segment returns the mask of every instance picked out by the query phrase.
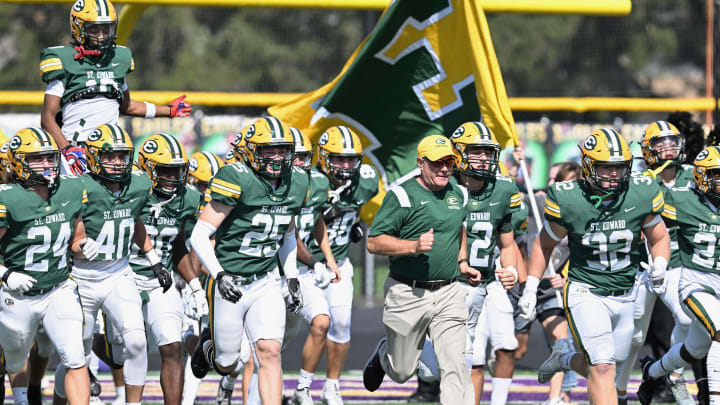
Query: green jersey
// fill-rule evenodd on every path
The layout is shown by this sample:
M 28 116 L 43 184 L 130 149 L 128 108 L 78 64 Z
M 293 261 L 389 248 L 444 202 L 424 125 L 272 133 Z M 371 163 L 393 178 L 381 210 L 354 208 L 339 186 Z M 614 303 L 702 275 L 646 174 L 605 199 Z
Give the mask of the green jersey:
M 316 169 L 312 167 L 308 173 L 309 179 L 309 193 L 307 201 L 301 210 L 300 214 L 296 219 L 296 224 L 300 238 L 307 247 L 313 238 L 311 238 L 315 223 L 322 212 L 321 207 L 328 201 L 329 187 L 329 181 L 327 177 Z
M 415 280 L 445 280 L 459 277 L 458 255 L 460 248 L 460 238 L 463 222 L 465 222 L 467 197 L 465 189 L 450 183 L 442 190 L 435 192 L 430 191 L 421 186 L 416 177 L 410 179 L 392 188 L 386 195 L 371 227 L 369 236 L 390 235 L 405 240 L 416 240 L 423 234 L 433 228 L 434 242 L 431 250 L 426 253 L 397 256 L 390 256 L 390 271 Z
M 110 190 L 98 179 L 88 173 L 79 176 L 84 179 L 89 201 L 85 206 L 82 213 L 86 233 L 88 238 L 92 238 L 98 245 L 99 254 L 94 260 L 90 261 L 83 259 L 76 260 L 73 269 L 73 275 L 82 278 L 93 278 L 104 277 L 127 266 L 134 234 L 135 220 L 140 216 L 150 197 L 152 184 L 146 173 L 142 171 L 134 170 L 130 176 L 130 180 L 123 185 L 118 193 L 114 193 Z
M 143 208 L 141 216 L 153 247 L 160 256 L 163 264 L 167 269 L 172 269 L 172 247 L 176 238 L 197 214 L 201 200 L 201 195 L 195 187 L 188 184 L 178 190 L 175 196 L 168 200 L 160 199 L 156 193 L 152 194 Z M 148 277 L 154 277 L 147 259 L 137 245 L 133 244 L 130 259 L 131 266 L 135 273 Z
M 670 225 L 677 227 L 677 232 L 680 261 L 682 266 L 709 273 L 720 273 L 720 249 L 716 248 L 720 237 L 720 213 L 706 197 L 692 188 L 673 188 L 666 198 L 665 210 L 662 215 Z
M 0 250 L 4 264 L 10 270 L 26 274 L 38 280 L 27 295 L 56 286 L 68 278 L 69 268 L 68 248 L 72 237 L 74 222 L 87 201 L 87 196 L 83 182 L 80 178 L 72 176 L 61 176 L 57 185 L 51 192 L 49 199 L 45 201 L 37 193 L 18 184 L 0 184 L 0 228 L 5 228 L 6 232 L 0 243 Z
M 646 249 L 640 235 L 643 223 L 650 214 L 662 214 L 664 201 L 658 184 L 649 177 L 633 176 L 630 180 L 627 189 L 617 196 L 616 200 L 607 205 L 595 206 L 595 201 L 590 199 L 591 194 L 584 180 L 577 180 L 555 183 L 549 188 L 544 212 L 546 220 L 560 225 L 567 229 L 570 253 L 568 278 L 572 281 L 580 282 L 609 291 L 627 290 L 633 286 L 640 262 L 646 258 Z
M 693 167 L 690 165 L 682 165 L 677 169 L 675 179 L 673 184 L 668 186 L 667 187 L 659 176 L 656 178 L 667 203 L 667 197 L 673 188 L 683 188 L 688 186 L 693 183 Z M 677 234 L 677 225 L 670 226 L 668 223 L 667 229 L 671 240 L 670 244 L 671 250 L 670 260 L 668 267 L 671 269 L 681 267 L 680 259 L 680 255 Z
M 290 181 L 284 180 L 274 191 L 269 183 L 241 161 L 221 167 L 211 182 L 209 187 L 211 199 L 233 208 L 215 233 L 215 255 L 225 271 L 244 276 L 266 273 L 273 270 L 278 264 L 277 253 L 283 237 L 290 227 L 294 216 L 298 215 L 308 195 L 309 187 L 309 179 L 306 172 L 297 168 L 292 168 Z
M 507 177 L 498 176 L 497 178 L 490 181 L 478 192 L 469 192 L 468 202 L 466 208 L 466 219 L 465 223 L 468 249 L 468 258 L 470 266 L 481 272 L 483 280 L 489 280 L 493 274 L 494 266 L 494 254 L 497 243 L 497 234 L 506 233 L 513 231 L 512 216 L 519 210 L 522 198 L 515 183 Z
M 378 193 L 379 179 L 375 170 L 372 166 L 363 164 L 359 170 L 359 174 L 356 181 L 351 185 L 349 189 L 341 193 L 339 201 L 336 204 L 340 214 L 327 224 L 327 232 L 333 255 L 336 261 L 340 261 L 348 256 L 350 245 L 350 229 L 358 220 L 358 213 L 360 208 Z M 323 258 L 320 248 L 316 241 L 312 239 L 309 248 L 312 253 L 318 260 L 322 260 Z M 323 212 L 332 206 L 328 199 L 320 208 Z M 330 183 L 331 192 L 338 188 Z
M 63 83 L 65 90 L 61 100 L 61 107 L 68 103 L 84 98 L 103 97 L 117 99 L 121 104 L 125 85 L 125 76 L 134 70 L 134 62 L 131 49 L 121 46 L 116 46 L 111 48 L 99 57 L 91 57 L 87 56 L 79 60 L 74 57 L 77 53 L 72 46 L 56 46 L 43 49 L 41 55 L 40 69 L 43 82 L 48 83 L 58 80 Z

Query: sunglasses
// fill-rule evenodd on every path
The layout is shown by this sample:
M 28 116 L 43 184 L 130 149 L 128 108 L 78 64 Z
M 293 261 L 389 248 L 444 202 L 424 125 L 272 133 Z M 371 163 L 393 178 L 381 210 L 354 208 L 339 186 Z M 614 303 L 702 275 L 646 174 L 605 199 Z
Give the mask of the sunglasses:
M 433 161 L 426 158 L 423 158 L 424 161 L 434 168 L 437 169 L 444 167 L 450 168 L 450 167 L 454 166 L 455 162 L 455 158 L 449 158 Z

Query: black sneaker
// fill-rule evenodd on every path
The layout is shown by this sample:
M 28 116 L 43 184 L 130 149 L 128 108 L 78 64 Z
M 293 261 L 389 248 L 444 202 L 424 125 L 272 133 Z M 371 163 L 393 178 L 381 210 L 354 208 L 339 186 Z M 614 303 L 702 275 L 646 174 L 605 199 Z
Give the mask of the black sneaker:
M 100 395 L 101 393 L 101 386 L 96 377 L 88 367 L 89 378 L 90 382 L 90 395 L 96 397 Z
M 377 344 L 373 353 L 365 365 L 363 372 L 363 383 L 367 391 L 374 392 L 379 388 L 386 373 L 383 369 L 381 364 L 379 355 L 381 347 L 385 345 L 387 340 L 384 336 Z
M 643 405 L 648 405 L 652 402 L 653 396 L 656 390 L 657 384 L 657 380 L 650 377 L 649 373 L 649 369 L 654 360 L 648 356 L 646 356 L 640 360 L 642 372 L 642 381 L 638 389 L 637 395 L 639 402 Z
M 42 398 L 41 386 L 37 385 L 29 385 L 27 390 L 28 404 L 31 405 L 43 405 Z
M 407 398 L 407 403 L 425 403 L 440 402 L 440 398 L 439 394 L 430 393 L 428 392 L 417 391 Z
M 203 348 L 205 342 L 211 339 L 210 328 L 205 328 L 202 332 L 199 340 L 192 355 L 191 360 L 191 368 L 193 373 L 195 377 L 201 379 L 205 377 L 210 368 L 210 366 L 206 358 Z

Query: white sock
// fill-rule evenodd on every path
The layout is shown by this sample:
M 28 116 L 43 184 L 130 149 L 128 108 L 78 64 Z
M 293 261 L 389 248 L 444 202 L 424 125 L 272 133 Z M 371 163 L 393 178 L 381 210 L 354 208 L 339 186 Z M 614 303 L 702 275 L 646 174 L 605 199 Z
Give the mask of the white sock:
M 117 386 L 115 387 L 116 399 L 115 401 L 120 403 L 124 403 L 125 401 L 125 389 L 124 385 L 122 386 Z
M 653 379 L 657 379 L 665 375 L 670 373 L 675 369 L 686 366 L 687 362 L 680 355 L 682 344 L 678 344 L 671 347 L 669 351 L 658 361 L 652 363 L 649 370 L 649 374 Z
M 230 390 L 230 391 L 234 390 L 234 387 L 237 380 L 237 377 L 233 377 L 232 375 L 226 375 L 221 378 L 220 384 L 224 390 Z
M 202 380 L 198 379 L 193 375 L 190 363 L 191 363 L 191 359 L 189 355 L 186 359 L 185 363 L 184 384 L 183 388 L 182 405 L 193 405 L 198 392 L 201 381 Z
M 708 384 L 709 392 L 720 393 L 720 342 L 713 341 L 708 352 L 707 359 L 707 366 Z M 709 397 L 709 405 L 720 405 L 720 394 L 711 394 Z
M 335 390 L 335 391 L 339 391 L 339 379 L 332 379 L 328 378 L 325 380 L 324 389 L 329 388 L 331 388 Z
M 312 382 L 314 375 L 314 373 L 312 373 L 308 372 L 303 369 L 300 369 L 297 386 L 297 390 L 300 390 L 305 388 L 309 388 Z
M 490 405 L 504 405 L 507 401 L 509 390 L 512 382 L 512 378 L 504 378 L 492 377 L 492 388 Z
M 12 391 L 14 402 L 15 403 L 27 403 L 28 401 L 27 391 L 27 387 L 12 387 Z

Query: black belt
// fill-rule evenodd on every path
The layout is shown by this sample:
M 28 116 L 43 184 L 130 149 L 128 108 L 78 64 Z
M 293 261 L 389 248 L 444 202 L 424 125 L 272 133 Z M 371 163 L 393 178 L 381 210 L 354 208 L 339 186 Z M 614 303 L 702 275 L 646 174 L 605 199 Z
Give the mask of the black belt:
M 440 280 L 422 281 L 424 280 L 416 280 L 400 275 L 396 273 L 390 273 L 390 277 L 397 281 L 412 287 L 413 288 L 419 288 L 428 290 L 433 291 L 437 290 L 456 281 L 456 279 Z
M 621 290 L 611 290 L 603 288 L 590 288 L 589 291 L 595 294 L 602 296 L 614 296 L 612 297 L 618 296 L 622 296 L 628 293 L 631 289 Z

